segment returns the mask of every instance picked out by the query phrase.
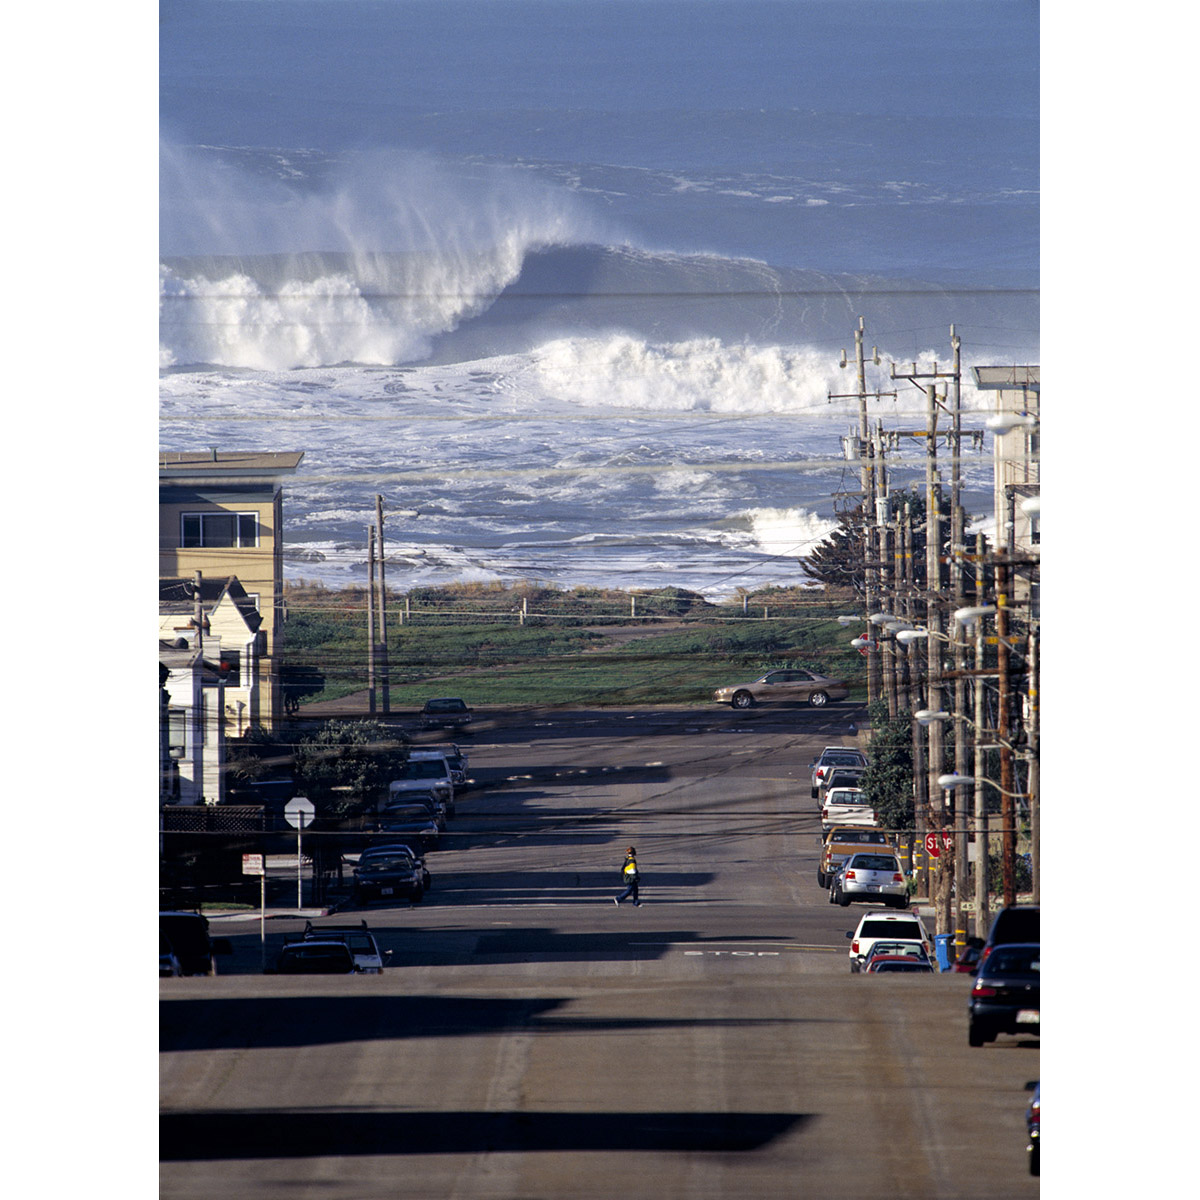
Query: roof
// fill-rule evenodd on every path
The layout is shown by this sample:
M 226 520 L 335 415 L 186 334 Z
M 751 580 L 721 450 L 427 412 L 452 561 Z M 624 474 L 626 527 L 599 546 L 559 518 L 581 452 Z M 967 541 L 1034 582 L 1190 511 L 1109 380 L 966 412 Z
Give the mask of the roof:
M 973 368 L 977 386 L 981 389 L 995 390 L 1026 389 L 1040 392 L 1040 365 L 1027 366 L 979 366 Z
M 261 614 L 236 576 L 224 578 L 201 577 L 201 602 L 206 611 L 210 612 L 226 597 L 237 609 L 251 632 L 257 632 L 264 621 Z M 159 610 L 163 613 L 176 613 L 194 615 L 195 607 L 194 580 L 185 578 L 159 578 Z
M 264 479 L 294 473 L 305 452 L 224 451 L 208 450 L 183 452 L 159 451 L 159 467 L 160 481 L 199 481 Z

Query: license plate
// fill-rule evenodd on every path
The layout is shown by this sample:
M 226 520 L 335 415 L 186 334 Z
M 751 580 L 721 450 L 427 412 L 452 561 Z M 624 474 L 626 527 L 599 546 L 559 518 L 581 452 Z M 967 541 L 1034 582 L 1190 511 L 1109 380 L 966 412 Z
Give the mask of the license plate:
M 1019 1010 L 1016 1017 L 1017 1024 L 1040 1024 L 1040 1010 Z
M 394 889 L 391 887 L 384 887 L 380 890 L 382 895 L 391 895 L 394 893 Z

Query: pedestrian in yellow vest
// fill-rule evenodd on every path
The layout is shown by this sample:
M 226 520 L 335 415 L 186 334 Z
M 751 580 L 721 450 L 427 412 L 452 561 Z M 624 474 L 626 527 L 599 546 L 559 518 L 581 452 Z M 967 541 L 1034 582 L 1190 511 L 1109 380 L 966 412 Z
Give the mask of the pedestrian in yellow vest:
M 622 881 L 625 885 L 625 889 L 620 896 L 613 898 L 613 904 L 618 905 L 627 898 L 632 897 L 634 906 L 640 906 L 638 891 L 639 881 L 639 874 L 634 847 L 628 847 L 621 875 Z

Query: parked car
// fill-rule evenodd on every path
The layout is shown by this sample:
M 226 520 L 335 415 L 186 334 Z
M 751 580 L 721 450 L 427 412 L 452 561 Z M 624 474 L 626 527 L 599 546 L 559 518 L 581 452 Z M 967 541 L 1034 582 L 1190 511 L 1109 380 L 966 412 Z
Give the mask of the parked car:
M 376 832 L 387 835 L 390 840 L 401 841 L 423 852 L 436 848 L 441 836 L 437 823 L 424 806 L 416 804 L 392 808 L 376 821 Z
M 857 851 L 876 851 L 880 848 L 896 851 L 883 830 L 859 826 L 836 826 L 826 831 L 817 872 L 817 884 L 824 889 L 831 884 L 833 875 L 844 860 Z
M 861 752 L 852 748 L 841 746 L 827 746 L 811 764 L 812 772 L 812 797 L 817 798 L 820 783 L 826 773 L 835 766 L 866 768 L 867 762 L 865 755 Z
M 414 751 L 396 776 L 388 784 L 388 803 L 402 798 L 406 793 L 419 792 L 432 793 L 442 798 L 448 813 L 452 815 L 454 806 L 454 787 L 448 762 L 440 755 L 421 757 Z
M 160 934 L 165 934 L 169 941 L 180 966 L 180 973 L 185 976 L 216 975 L 214 957 L 233 955 L 232 944 L 228 938 L 221 937 L 215 938 L 210 937 L 208 921 L 199 911 L 160 911 Z
M 439 698 L 426 700 L 420 715 L 420 728 L 454 728 L 466 730 L 473 720 L 473 712 L 461 698 Z
M 854 901 L 881 902 L 891 907 L 908 908 L 907 882 L 897 857 L 892 854 L 876 852 L 858 852 L 845 860 L 835 877 L 831 886 L 833 902 L 845 908 Z
M 363 866 L 378 858 L 398 855 L 410 858 L 422 883 L 424 892 L 432 888 L 432 877 L 427 868 L 424 857 L 410 845 L 402 841 L 390 842 L 373 845 L 360 852 L 357 865 Z
M 876 941 L 914 941 L 920 943 L 928 956 L 932 949 L 932 942 L 918 914 L 911 912 L 900 913 L 877 911 L 871 911 L 864 914 L 855 930 L 846 932 L 846 937 L 852 941 L 848 954 L 851 973 L 858 973 L 862 962 Z
M 931 962 L 900 956 L 881 956 L 862 968 L 860 973 L 876 974 L 885 973 L 906 973 L 937 974 L 936 970 Z
M 405 898 L 414 903 L 419 902 L 424 894 L 423 868 L 418 865 L 413 855 L 398 849 L 390 853 L 371 856 L 355 866 L 350 902 L 360 906 L 377 899 Z
M 282 974 L 360 974 L 354 956 L 344 941 L 306 939 L 284 944 L 273 967 L 266 968 L 265 973 Z
M 426 752 L 440 753 L 446 760 L 450 769 L 451 780 L 457 793 L 466 787 L 466 773 L 468 765 L 468 755 L 458 744 L 450 744 L 441 746 L 426 748 L 410 753 L 410 759 Z
M 728 703 L 734 708 L 745 709 L 759 703 L 806 703 L 813 707 L 822 707 L 831 701 L 844 700 L 849 696 L 849 687 L 844 681 L 816 674 L 809 670 L 774 670 L 751 682 L 719 688 L 714 692 L 713 701 L 720 703 Z
M 358 925 L 329 925 L 315 926 L 308 920 L 303 938 L 307 941 L 323 941 L 336 940 L 344 942 L 353 956 L 356 968 L 362 973 L 377 974 L 381 973 L 386 959 L 391 958 L 391 950 L 381 952 L 375 938 L 364 920 Z
M 822 778 L 818 786 L 818 806 L 822 808 L 829 791 L 834 789 L 859 788 L 865 772 L 864 768 L 835 766 L 828 769 Z
M 1011 905 L 1000 910 L 994 918 L 986 941 L 981 951 L 979 962 L 981 968 L 995 947 L 1003 944 L 1018 943 L 1033 944 L 1040 943 L 1040 905 Z
M 999 1033 L 1040 1036 L 1040 945 L 1032 943 L 1005 943 L 994 948 L 982 962 L 971 991 L 968 1006 L 968 1044 L 976 1048 L 994 1040 Z
M 408 813 L 417 807 L 423 808 L 438 827 L 439 832 L 444 832 L 448 817 L 444 798 L 431 792 L 406 792 L 397 794 L 386 802 L 378 814 L 381 819 Z
M 1033 1092 L 1026 1111 L 1027 1149 L 1029 1172 L 1032 1176 L 1040 1176 L 1040 1080 L 1026 1084 L 1026 1089 Z
M 860 970 L 868 970 L 877 960 L 902 958 L 927 964 L 933 969 L 933 965 L 923 944 L 915 940 L 878 940 L 872 944 L 860 963 Z
M 823 832 L 835 826 L 849 826 L 854 825 L 875 826 L 877 822 L 875 811 L 868 802 L 864 790 L 856 787 L 836 787 L 829 790 L 826 794 L 821 811 L 821 823 Z
M 973 936 L 968 938 L 962 953 L 956 960 L 952 969 L 956 973 L 976 974 L 982 950 L 985 943 L 983 938 Z
M 182 975 L 182 969 L 178 958 L 175 954 L 169 938 L 165 932 L 160 927 L 160 977 L 176 977 Z

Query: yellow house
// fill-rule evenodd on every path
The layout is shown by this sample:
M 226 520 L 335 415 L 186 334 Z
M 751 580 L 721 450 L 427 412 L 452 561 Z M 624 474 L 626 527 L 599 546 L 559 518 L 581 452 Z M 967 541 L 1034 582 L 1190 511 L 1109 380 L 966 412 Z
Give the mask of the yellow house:
M 255 665 L 258 701 L 255 719 L 269 730 L 275 728 L 283 713 L 279 668 L 283 638 L 283 478 L 295 474 L 304 452 L 212 451 L 203 452 L 159 452 L 159 580 L 202 579 L 227 581 L 234 576 L 261 617 L 261 637 Z

